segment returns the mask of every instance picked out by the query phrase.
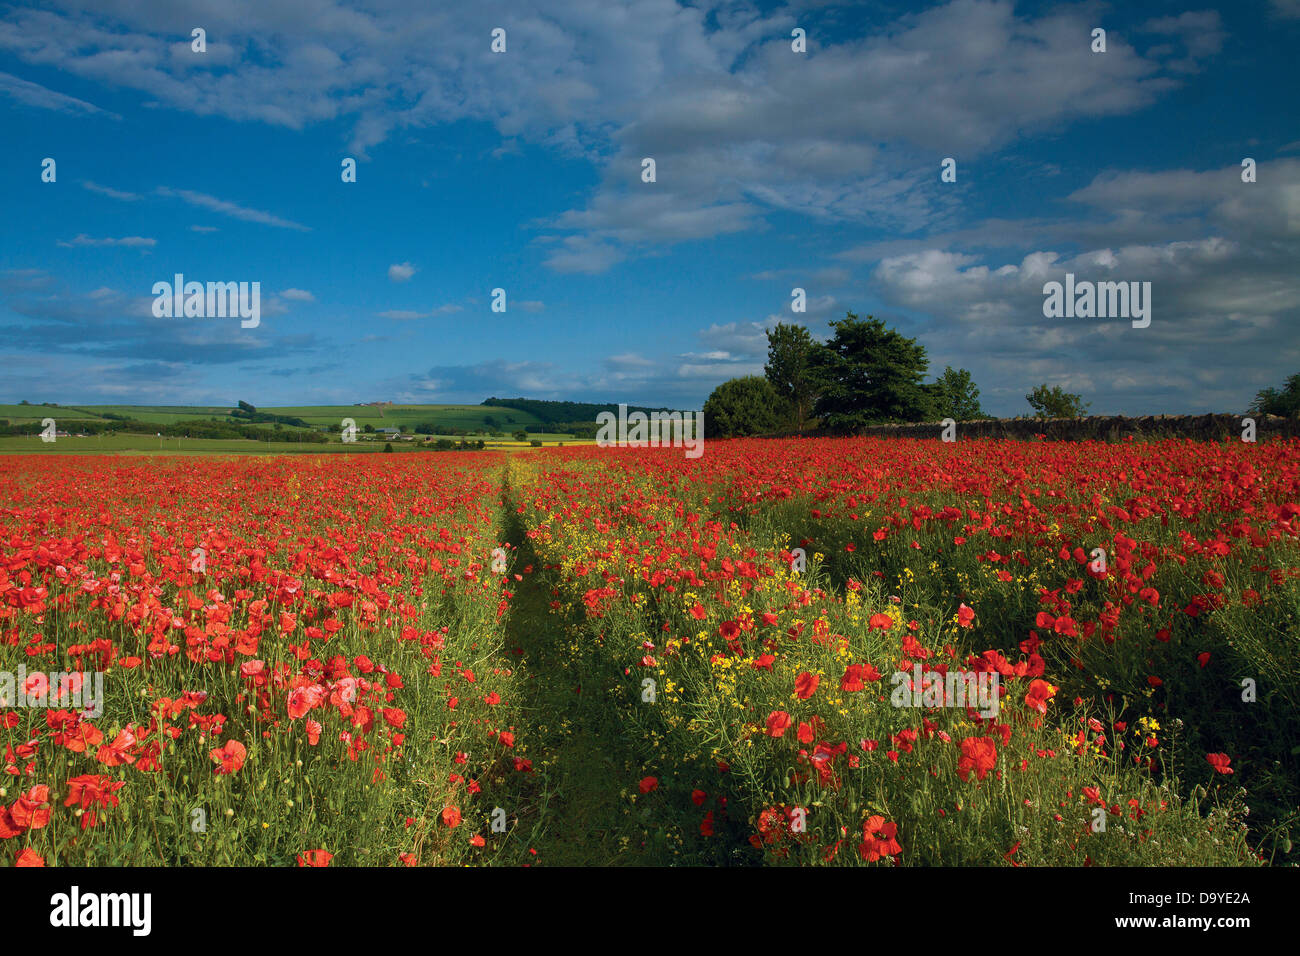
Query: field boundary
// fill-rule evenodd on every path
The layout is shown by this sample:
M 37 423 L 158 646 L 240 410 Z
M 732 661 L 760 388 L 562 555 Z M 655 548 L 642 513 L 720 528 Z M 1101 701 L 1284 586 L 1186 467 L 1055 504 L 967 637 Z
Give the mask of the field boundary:
M 957 422 L 957 433 L 959 438 L 975 438 L 1070 441 L 1088 440 L 1121 441 L 1128 439 L 1184 438 L 1205 441 L 1241 440 L 1246 417 L 1255 421 L 1257 439 L 1300 437 L 1300 420 L 1271 415 L 1204 414 L 1200 415 L 1105 416 L 1059 419 L 987 419 Z M 938 422 L 875 425 L 859 430 L 856 435 L 868 437 L 941 438 L 944 425 Z M 825 429 L 805 429 L 763 434 L 762 438 L 815 437 L 832 437 L 833 433 Z

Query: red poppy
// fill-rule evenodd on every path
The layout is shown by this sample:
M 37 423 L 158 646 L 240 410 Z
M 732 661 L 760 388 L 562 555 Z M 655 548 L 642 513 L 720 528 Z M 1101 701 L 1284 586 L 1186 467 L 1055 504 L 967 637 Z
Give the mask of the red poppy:
M 772 711 L 769 715 L 766 721 L 766 734 L 771 737 L 776 738 L 780 738 L 792 723 L 791 715 L 783 711 Z
M 973 769 L 977 780 L 983 780 L 997 764 L 997 753 L 995 740 L 991 737 L 968 737 L 961 742 L 961 756 L 958 766 L 958 774 L 962 781 L 967 781 Z
M 1225 753 L 1210 753 L 1205 757 L 1215 771 L 1221 774 L 1230 775 L 1234 773 L 1234 769 L 1229 766 L 1230 758 Z
M 224 746 L 212 749 L 209 754 L 211 760 L 218 765 L 214 771 L 219 775 L 227 775 L 236 772 L 244 765 L 246 757 L 246 747 L 238 741 L 231 739 Z
M 872 815 L 863 825 L 863 839 L 858 848 L 861 858 L 871 863 L 886 857 L 895 856 L 902 853 L 902 846 L 896 841 L 897 824 L 893 822 L 886 822 L 882 816 Z
M 812 674 L 808 672 L 802 672 L 796 677 L 795 688 L 797 696 L 801 699 L 808 699 L 814 694 L 820 681 L 820 676 Z
M 1055 694 L 1058 688 L 1041 679 L 1033 679 L 1025 699 L 1026 706 L 1040 714 L 1046 714 L 1047 705 Z

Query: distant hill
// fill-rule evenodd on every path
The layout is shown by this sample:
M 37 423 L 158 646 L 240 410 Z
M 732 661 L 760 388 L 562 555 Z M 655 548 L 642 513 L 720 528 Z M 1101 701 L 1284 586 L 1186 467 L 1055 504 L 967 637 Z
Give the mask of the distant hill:
M 0 404 L 0 429 L 15 429 L 24 434 L 38 430 L 45 417 L 55 418 L 58 428 L 95 434 L 117 432 L 196 434 L 220 423 L 234 432 L 251 427 L 279 432 L 295 441 L 294 433 L 338 432 L 344 419 L 351 419 L 359 430 L 398 427 L 403 434 L 454 437 L 497 434 L 509 435 L 521 429 L 536 437 L 577 437 L 571 430 L 559 428 L 526 410 L 508 406 L 439 404 L 411 405 L 376 402 L 355 405 L 266 407 L 242 401 L 230 406 L 108 405 Z M 583 433 L 595 429 L 594 414 L 583 421 Z
M 595 423 L 597 414 L 607 411 L 617 414 L 619 407 L 618 403 L 587 403 L 564 401 L 533 400 L 522 398 L 507 399 L 497 398 L 489 398 L 480 403 L 484 406 L 507 407 L 529 413 L 545 424 L 585 422 Z M 651 407 L 628 405 L 628 412 L 637 411 L 646 413 L 673 410 L 663 406 Z
M 354 422 L 359 430 L 399 429 L 404 434 L 450 437 L 508 435 L 521 431 L 538 438 L 595 438 L 599 429 L 596 417 L 603 412 L 618 413 L 618 404 L 519 399 L 490 398 L 478 405 L 408 405 L 385 402 L 358 403 L 354 405 L 263 407 L 242 400 L 231 406 L 106 405 L 0 404 L 0 431 L 35 435 L 45 417 L 55 418 L 58 427 L 89 434 L 132 433 L 192 436 L 211 433 L 214 437 L 263 436 L 263 432 L 293 441 L 310 441 L 323 432 L 337 434 L 345 418 Z M 648 413 L 675 409 L 629 405 L 627 410 Z

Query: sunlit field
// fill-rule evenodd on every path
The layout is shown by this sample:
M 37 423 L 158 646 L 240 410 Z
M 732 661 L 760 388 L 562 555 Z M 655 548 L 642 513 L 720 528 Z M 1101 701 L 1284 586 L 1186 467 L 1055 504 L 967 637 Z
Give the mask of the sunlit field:
M 694 460 L 678 449 L 554 448 L 448 454 L 241 456 L 6 455 L 0 458 L 0 690 L 5 779 L 0 791 L 0 865 L 355 865 L 1250 866 L 1292 862 L 1298 801 L 1300 444 L 952 442 L 870 439 L 719 440 Z

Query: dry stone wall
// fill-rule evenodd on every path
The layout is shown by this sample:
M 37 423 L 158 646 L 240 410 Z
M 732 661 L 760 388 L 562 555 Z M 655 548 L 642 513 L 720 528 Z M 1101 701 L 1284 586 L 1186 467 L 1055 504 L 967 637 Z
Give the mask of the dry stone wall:
M 977 420 L 957 423 L 957 438 L 1007 438 L 1029 440 L 1038 439 L 1072 441 L 1084 440 L 1123 441 L 1128 439 L 1179 438 L 1207 441 L 1242 440 L 1245 415 L 1205 414 L 1201 415 L 1111 416 L 1093 416 L 1070 419 L 1038 419 L 1028 418 Z M 862 430 L 861 435 L 940 439 L 943 428 L 942 423 L 906 423 L 872 426 Z M 1265 415 L 1253 417 L 1257 440 L 1300 437 L 1300 419 Z M 831 434 L 824 430 L 806 430 L 802 432 L 785 432 L 768 437 L 781 437 L 800 434 L 811 438 Z

